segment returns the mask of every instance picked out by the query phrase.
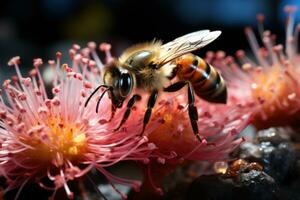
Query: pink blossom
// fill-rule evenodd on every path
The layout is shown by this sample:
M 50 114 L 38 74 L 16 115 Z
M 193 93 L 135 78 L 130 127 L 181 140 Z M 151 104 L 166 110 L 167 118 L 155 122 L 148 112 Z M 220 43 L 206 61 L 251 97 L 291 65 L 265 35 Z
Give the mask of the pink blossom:
M 247 27 L 245 31 L 251 47 L 257 62 L 249 58 L 244 51 L 240 50 L 236 54 L 238 61 L 230 56 L 226 56 L 224 52 L 219 52 L 215 53 L 209 52 L 207 55 L 206 60 L 220 69 L 227 82 L 229 89 L 229 94 L 237 99 L 238 102 L 253 105 L 248 107 L 254 114 L 254 123 L 257 128 L 264 128 L 272 126 L 291 125 L 295 125 L 300 116 L 300 94 L 299 69 L 298 38 L 300 28 L 299 24 L 294 31 L 294 17 L 295 7 L 288 6 L 284 9 L 288 13 L 286 33 L 285 46 L 276 43 L 276 36 L 272 34 L 269 30 L 264 30 L 263 24 L 264 18 L 263 14 L 258 15 L 258 25 L 259 35 L 263 45 L 261 48 L 251 28 Z
M 227 105 L 223 105 L 211 104 L 197 98 L 196 105 L 199 117 L 198 126 L 201 135 L 204 139 L 201 144 L 194 134 L 191 127 L 187 111 L 187 107 L 186 103 L 187 97 L 183 90 L 175 94 L 162 94 L 157 106 L 152 117 L 152 121 L 146 132 L 150 142 L 154 143 L 157 148 L 151 153 L 152 159 L 157 161 L 160 165 L 155 164 L 147 166 L 147 172 L 146 176 L 147 184 L 154 188 L 157 193 L 162 194 L 162 190 L 159 186 L 162 182 L 164 177 L 174 170 L 175 166 L 179 166 L 187 161 L 208 161 L 212 163 L 218 161 L 223 161 L 229 159 L 229 155 L 235 148 L 241 144 L 244 140 L 239 134 L 250 122 L 251 116 L 247 106 L 242 105 L 232 99 Z
M 0 98 L 0 139 L 1 143 L 0 150 L 0 174 L 6 178 L 8 186 L 7 190 L 19 188 L 17 198 L 25 184 L 31 182 L 37 182 L 42 188 L 53 190 L 53 197 L 58 189 L 63 187 L 68 197 L 73 199 L 73 194 L 68 185 L 69 180 L 77 179 L 86 174 L 94 167 L 106 177 L 111 184 L 116 183 L 126 184 L 138 189 L 140 185 L 139 181 L 123 179 L 110 174 L 105 168 L 123 160 L 145 160 L 155 147 L 152 143 L 149 143 L 146 136 L 140 137 L 133 131 L 134 123 L 127 130 L 123 129 L 117 132 L 113 132 L 111 127 L 113 123 L 103 123 L 103 119 L 108 119 L 110 115 L 110 102 L 108 98 L 104 98 L 99 108 L 100 112 L 95 113 L 96 100 L 91 101 L 87 107 L 83 106 L 87 97 L 100 82 L 99 71 L 103 66 L 97 56 L 94 62 L 85 56 L 89 49 L 85 49 L 79 52 L 79 46 L 75 44 L 69 52 L 73 62 L 71 67 L 66 64 L 61 65 L 61 53 L 57 52 L 56 61 L 50 60 L 49 64 L 54 72 L 53 83 L 51 87 L 52 95 L 47 94 L 45 84 L 40 71 L 43 61 L 39 59 L 34 59 L 34 69 L 29 73 L 29 77 L 23 76 L 19 68 L 20 58 L 15 56 L 7 64 L 15 67 L 17 75 L 10 79 L 4 81 L 2 94 Z M 48 186 L 42 181 L 47 178 L 54 183 Z M 126 196 L 120 193 L 123 198 Z
M 162 93 L 156 109 L 154 110 L 151 123 L 148 127 L 145 134 L 148 136 L 150 142 L 152 142 L 158 147 L 153 153 L 158 155 L 163 153 L 164 155 L 158 156 L 158 161 L 162 163 L 167 162 L 190 160 L 199 160 L 212 161 L 221 160 L 227 157 L 230 152 L 242 141 L 242 137 L 238 139 L 238 135 L 249 123 L 250 114 L 246 112 L 243 112 L 246 108 L 231 101 L 226 105 L 211 104 L 197 98 L 196 105 L 198 109 L 199 120 L 198 125 L 201 135 L 204 139 L 201 144 L 194 134 L 190 125 L 190 121 L 187 111 L 187 106 L 185 90 L 184 90 L 174 94 L 166 93 Z M 177 155 L 170 159 L 172 157 L 164 157 L 169 154 L 170 155 Z M 142 107 L 137 109 L 146 110 Z

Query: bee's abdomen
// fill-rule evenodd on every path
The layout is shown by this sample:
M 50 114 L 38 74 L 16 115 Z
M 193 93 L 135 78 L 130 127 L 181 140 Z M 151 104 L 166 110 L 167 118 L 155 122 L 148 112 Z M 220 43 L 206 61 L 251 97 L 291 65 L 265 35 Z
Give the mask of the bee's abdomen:
M 197 96 L 205 100 L 216 103 L 226 103 L 227 99 L 227 92 L 225 83 L 223 79 L 218 72 L 214 68 L 199 57 L 192 54 L 186 54 L 179 58 L 176 62 L 178 71 L 177 75 L 181 80 L 185 80 L 189 81 L 192 85 Z

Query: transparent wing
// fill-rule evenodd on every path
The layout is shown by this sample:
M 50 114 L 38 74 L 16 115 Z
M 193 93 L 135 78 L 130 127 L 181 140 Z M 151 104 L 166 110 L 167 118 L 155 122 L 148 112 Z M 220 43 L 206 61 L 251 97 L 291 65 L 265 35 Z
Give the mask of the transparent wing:
M 201 30 L 202 31 L 197 31 L 183 36 L 176 39 L 161 46 L 161 54 L 157 60 L 158 67 L 159 66 L 161 66 L 185 54 L 194 51 L 203 47 L 215 40 L 221 33 L 221 31 L 217 31 Z

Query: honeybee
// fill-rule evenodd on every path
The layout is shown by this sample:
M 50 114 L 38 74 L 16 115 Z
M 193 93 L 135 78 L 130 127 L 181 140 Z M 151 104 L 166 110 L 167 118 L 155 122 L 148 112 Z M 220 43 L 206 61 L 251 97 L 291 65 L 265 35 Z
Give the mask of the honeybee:
M 203 99 L 211 102 L 220 103 L 226 103 L 227 97 L 227 92 L 224 80 L 214 68 L 199 57 L 189 53 L 205 46 L 217 38 L 221 33 L 221 31 L 200 30 L 183 36 L 165 44 L 160 41 L 138 44 L 129 48 L 118 58 L 107 64 L 104 69 L 103 80 L 104 84 L 96 88 L 86 101 L 85 106 L 87 105 L 93 95 L 101 88 L 105 88 L 98 101 L 96 108 L 96 112 L 98 112 L 99 102 L 107 91 L 112 102 L 111 115 L 110 121 L 113 118 L 117 109 L 122 107 L 124 101 L 129 98 L 126 110 L 121 121 L 114 131 L 117 131 L 126 121 L 130 115 L 132 107 L 137 101 L 141 100 L 140 94 L 133 94 L 134 88 L 150 94 L 147 105 L 146 111 L 144 115 L 143 126 L 141 130 L 142 135 L 151 117 L 152 110 L 155 105 L 159 92 L 175 92 L 186 86 L 188 95 L 188 113 L 193 131 L 199 141 L 203 141 L 203 137 L 199 134 L 197 123 L 198 117 L 197 109 L 194 104 L 195 100 L 194 93 Z M 170 81 L 177 76 L 178 81 L 170 85 Z

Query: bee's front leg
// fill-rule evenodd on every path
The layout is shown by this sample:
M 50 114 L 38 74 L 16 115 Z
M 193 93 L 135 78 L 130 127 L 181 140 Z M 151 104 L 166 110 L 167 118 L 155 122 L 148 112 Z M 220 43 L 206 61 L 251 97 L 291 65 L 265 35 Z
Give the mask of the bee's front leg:
M 109 119 L 108 122 L 111 122 L 115 115 L 117 109 L 116 106 L 115 107 L 112 103 L 111 105 L 111 114 Z
M 116 131 L 120 129 L 122 125 L 126 122 L 131 112 L 131 110 L 135 102 L 141 100 L 141 96 L 137 94 L 133 95 L 130 99 L 127 104 L 127 108 L 120 123 L 118 127 L 113 130 Z

